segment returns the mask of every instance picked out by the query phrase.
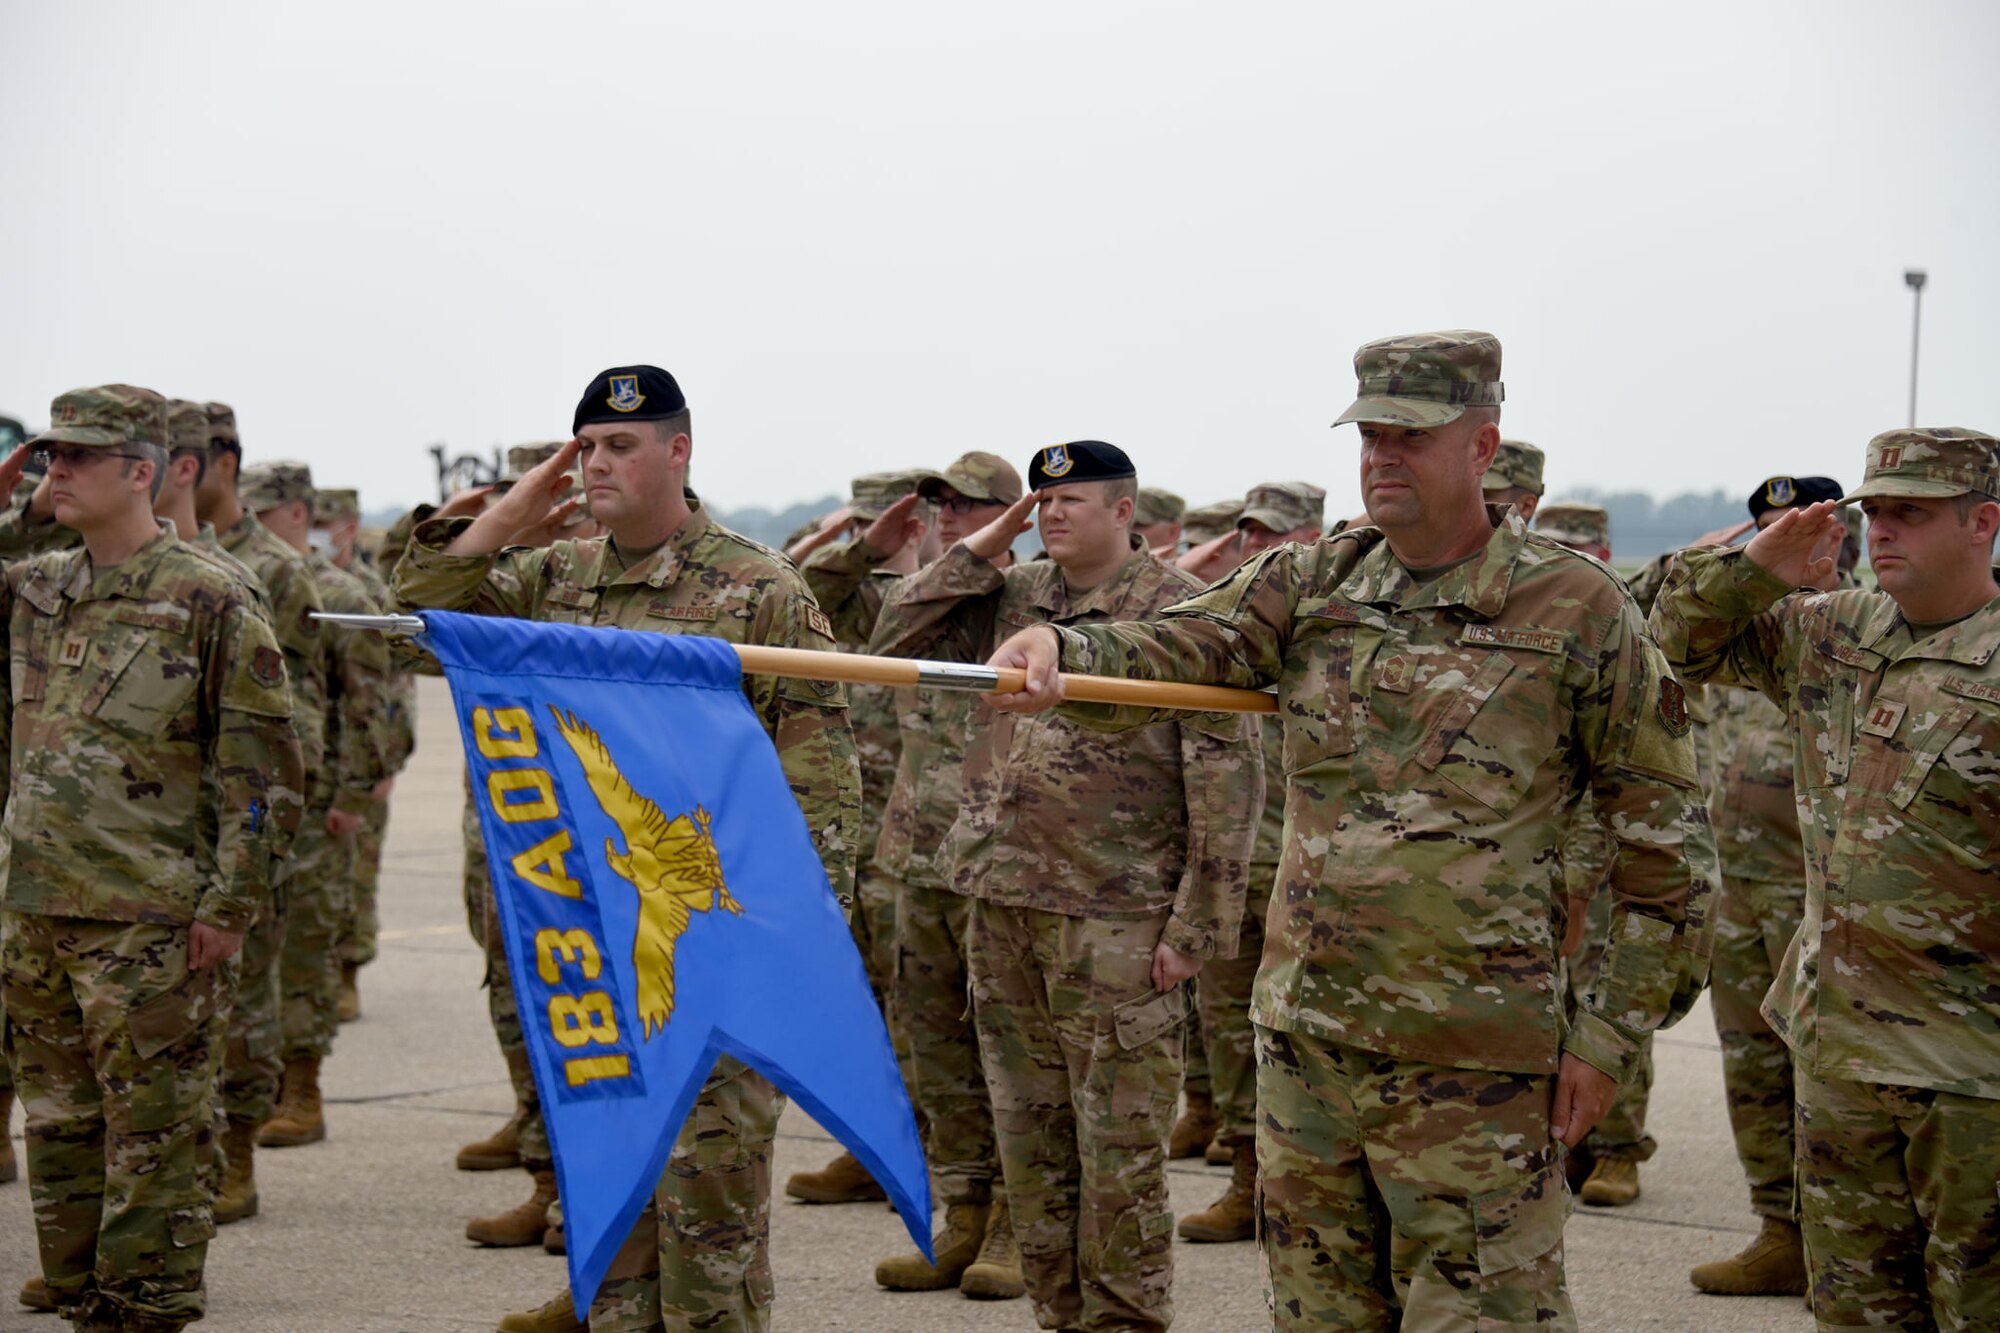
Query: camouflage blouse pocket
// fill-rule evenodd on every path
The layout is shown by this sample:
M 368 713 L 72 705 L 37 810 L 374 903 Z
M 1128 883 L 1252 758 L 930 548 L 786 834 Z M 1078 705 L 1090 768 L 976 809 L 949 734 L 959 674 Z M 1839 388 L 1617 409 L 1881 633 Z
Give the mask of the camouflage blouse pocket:
M 1941 711 L 1936 722 L 1912 743 L 1906 768 L 1887 794 L 1890 802 L 1916 823 L 1947 843 L 1972 864 L 1985 869 L 2000 848 L 2000 706 L 1962 697 Z
M 1445 696 L 1444 706 L 1430 726 L 1417 757 L 1418 763 L 1500 817 L 1508 815 L 1527 791 L 1542 763 L 1547 760 L 1557 743 L 1554 689 L 1536 690 L 1537 677 L 1499 651 L 1467 662 L 1460 678 L 1449 686 L 1433 686 L 1434 692 Z
M 1296 636 L 1280 682 L 1280 715 L 1283 726 L 1281 760 L 1287 775 L 1306 771 L 1327 760 L 1352 753 L 1355 748 L 1351 676 L 1358 625 L 1350 623 L 1326 623 L 1323 618 L 1308 612 L 1303 620 L 1304 630 Z
M 200 676 L 200 666 L 188 645 L 161 631 L 130 626 L 108 639 L 101 674 L 83 698 L 83 713 L 126 734 L 144 739 L 157 738 L 189 704 Z

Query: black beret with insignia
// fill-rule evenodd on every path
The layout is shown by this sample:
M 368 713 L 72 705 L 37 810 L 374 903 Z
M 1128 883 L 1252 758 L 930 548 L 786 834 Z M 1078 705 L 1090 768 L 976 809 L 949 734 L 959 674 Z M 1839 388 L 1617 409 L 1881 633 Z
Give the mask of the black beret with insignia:
M 1749 498 L 1748 509 L 1753 520 L 1768 511 L 1796 507 L 1843 498 L 1844 490 L 1836 480 L 1822 476 L 1774 476 L 1761 483 Z
M 579 433 L 585 425 L 605 422 L 666 419 L 686 408 L 686 401 L 679 385 L 669 371 L 650 365 L 612 367 L 598 374 L 585 392 L 575 411 L 572 434 Z
M 1136 477 L 1136 469 L 1127 455 L 1118 447 L 1101 441 L 1085 440 L 1050 446 L 1039 451 L 1030 462 L 1028 473 L 1029 490 L 1040 490 L 1049 485 L 1076 482 L 1106 481 Z

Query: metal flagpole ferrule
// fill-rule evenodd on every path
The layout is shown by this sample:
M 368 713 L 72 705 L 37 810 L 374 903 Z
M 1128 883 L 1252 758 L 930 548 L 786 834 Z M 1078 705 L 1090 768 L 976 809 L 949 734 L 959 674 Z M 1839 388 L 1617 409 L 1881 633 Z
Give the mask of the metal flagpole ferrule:
M 985 693 L 994 691 L 1000 683 L 998 670 L 982 665 L 923 660 L 917 662 L 917 684 L 921 687 L 929 687 Z
M 312 619 L 350 629 L 373 630 L 392 637 L 411 637 L 424 633 L 427 627 L 422 617 L 408 614 L 369 614 L 312 612 Z

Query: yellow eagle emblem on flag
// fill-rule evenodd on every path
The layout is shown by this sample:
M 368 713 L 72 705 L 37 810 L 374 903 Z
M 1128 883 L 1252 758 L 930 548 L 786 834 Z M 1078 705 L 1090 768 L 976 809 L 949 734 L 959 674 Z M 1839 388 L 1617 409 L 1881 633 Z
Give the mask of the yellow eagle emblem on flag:
M 675 950 L 693 912 L 718 908 L 740 916 L 743 906 L 730 894 L 710 828 L 710 815 L 703 806 L 669 820 L 659 807 L 628 784 L 599 734 L 579 717 L 550 707 L 559 731 L 575 754 L 604 813 L 618 826 L 627 850 L 620 852 L 614 839 L 606 838 L 606 859 L 611 869 L 639 892 L 639 911 L 633 951 L 638 1006 L 644 1038 L 649 1041 L 671 1019 L 675 1000 Z

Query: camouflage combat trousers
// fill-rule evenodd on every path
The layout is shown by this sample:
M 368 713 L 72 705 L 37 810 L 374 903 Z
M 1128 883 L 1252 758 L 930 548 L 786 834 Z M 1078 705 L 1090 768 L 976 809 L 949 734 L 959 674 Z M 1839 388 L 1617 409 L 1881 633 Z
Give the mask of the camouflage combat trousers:
M 553 1162 L 524 1032 L 520 1019 L 496 898 L 489 880 L 482 876 L 481 926 L 480 935 L 486 955 L 485 986 L 489 1015 L 509 1076 L 519 1120 L 518 1149 L 524 1167 L 529 1170 L 551 1169 Z M 477 853 L 483 858 L 483 846 Z
M 1624 1159 L 1643 1162 L 1653 1157 L 1658 1144 L 1646 1131 L 1645 1124 L 1654 1075 L 1653 1038 L 1650 1032 L 1643 1040 L 1632 1078 L 1620 1085 L 1608 1110 L 1585 1138 L 1581 1149 L 1595 1159 Z M 1611 893 L 1603 888 L 1590 900 L 1582 946 L 1567 962 L 1568 991 L 1566 998 L 1569 1013 L 1573 1015 L 1594 983 L 1609 949 Z
M 1820 1329 L 1859 1327 L 1960 1331 L 2000 1330 L 2000 1101 L 1909 1087 L 1813 1077 L 1800 1070 L 1797 1080 L 1799 1198 L 1812 1305 Z
M 1791 1051 L 1761 1015 L 1761 1005 L 1803 916 L 1804 885 L 1745 881 L 1725 877 L 1717 897 L 1710 979 L 1711 1004 L 1722 1053 L 1725 1092 L 1737 1154 L 1747 1176 L 1753 1210 L 1762 1215 L 1791 1221 L 1797 1214 L 1794 1181 L 1794 1087 Z
M 462 810 L 461 825 L 463 844 L 462 873 L 462 892 L 469 932 L 476 943 L 484 949 L 486 941 L 484 904 L 491 895 L 490 871 L 483 842 L 483 835 L 468 785 L 466 802 Z
M 896 986 L 898 901 L 901 887 L 899 879 L 875 869 L 872 864 L 864 864 L 857 874 L 854 906 L 850 918 L 850 929 L 861 957 L 871 990 L 882 1013 L 907 1088 L 911 1080 L 909 1042 L 904 1028 L 903 1005 Z
M 26 1114 L 26 1155 L 43 1274 L 66 1317 L 148 1333 L 176 1328 L 204 1313 L 203 1266 L 212 1224 L 213 1106 L 229 985 L 226 966 L 193 973 L 187 967 L 188 927 L 0 913 L 0 991 L 7 1007 L 21 1100 Z
M 1190 1024 L 1190 1030 L 1200 1030 L 1209 1076 L 1209 1086 L 1219 1119 L 1216 1141 L 1230 1147 L 1254 1142 L 1256 1118 L 1256 1042 L 1248 1010 L 1264 944 L 1264 921 L 1269 901 L 1269 886 L 1275 879 L 1275 868 L 1252 867 L 1251 884 L 1267 886 L 1261 892 L 1253 890 L 1246 901 L 1235 958 L 1207 960 L 1197 979 L 1198 1024 Z
M 1557 1144 L 1550 1135 L 1554 1076 L 1456 1069 L 1413 1063 L 1260 1025 L 1258 1034 L 1259 1229 L 1274 1329 L 1479 1330 L 1577 1327 L 1564 1280 L 1562 1233 L 1571 1206 Z
M 786 1099 L 767 1080 L 729 1056 L 720 1058 L 678 1137 L 656 1191 L 654 1203 L 622 1245 L 588 1314 L 591 1333 L 645 1333 L 662 1328 L 668 1333 L 760 1333 L 768 1328 L 774 1290 L 769 1255 L 771 1167 L 776 1126 Z
M 989 1203 L 999 1170 L 992 1104 L 980 1058 L 979 1041 L 972 1019 L 966 951 L 973 899 L 946 889 L 902 884 L 898 896 L 896 978 L 909 1055 L 906 1068 L 912 1099 L 926 1126 L 928 1163 L 939 1202 L 947 1205 Z
M 11 1092 L 14 1085 L 11 1069 L 12 1058 L 9 1045 L 6 1039 L 7 1027 L 4 1000 L 0 1000 L 0 1092 Z M 10 1133 L 10 1125 L 0 1122 L 0 1136 Z
M 1166 1153 L 1180 1088 L 1187 987 L 1158 995 L 1150 982 L 1152 959 L 1166 922 L 1165 912 L 1134 920 L 1096 920 L 981 902 L 973 903 L 969 957 L 975 1016 L 1013 1225 L 1037 1319 L 1044 1328 L 1164 1330 L 1172 1321 L 1172 1217 L 1167 1200 Z
M 380 926 L 378 904 L 380 869 L 390 810 L 389 801 L 377 801 L 371 804 L 364 818 L 363 828 L 357 833 L 350 910 L 339 945 L 339 957 L 343 964 L 361 966 L 375 961 Z
M 237 958 L 234 998 L 227 1015 L 220 1093 L 222 1109 L 230 1121 L 259 1127 L 274 1116 L 282 1069 L 282 1037 L 279 966 L 288 913 L 287 902 L 290 893 L 289 862 L 274 889 L 271 905 L 249 929 Z
M 324 811 L 309 815 L 295 837 L 279 974 L 283 1061 L 330 1056 L 339 1024 L 340 940 L 347 927 L 356 847 L 352 838 L 335 838 L 326 832 Z

